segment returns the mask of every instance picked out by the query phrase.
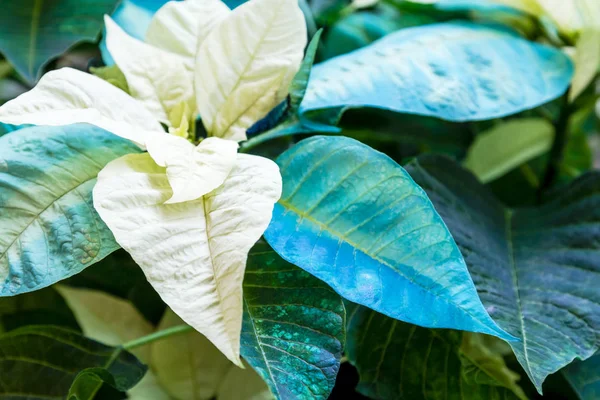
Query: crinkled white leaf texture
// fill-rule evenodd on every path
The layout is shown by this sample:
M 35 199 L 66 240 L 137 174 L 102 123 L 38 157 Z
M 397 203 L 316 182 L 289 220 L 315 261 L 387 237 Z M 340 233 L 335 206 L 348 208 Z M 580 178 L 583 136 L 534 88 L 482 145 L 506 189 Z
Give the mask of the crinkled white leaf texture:
M 152 360 L 151 364 L 161 385 L 176 399 L 188 399 L 207 400 L 215 398 L 219 400 L 242 400 L 274 399 L 263 379 L 249 365 L 244 369 L 237 368 L 215 347 L 202 335 L 196 332 L 191 332 L 184 335 L 175 336 L 154 342 L 151 347 Z M 158 327 L 160 331 L 184 323 L 172 310 L 167 309 Z
M 19 125 L 24 124 L 59 126 L 77 123 L 90 123 L 131 141 L 145 148 L 145 141 L 153 133 L 159 132 L 164 133 L 163 128 L 157 120 L 143 105 L 123 91 L 95 76 L 70 68 L 64 68 L 46 73 L 34 88 L 0 107 L 0 121 L 9 124 Z
M 170 185 L 173 191 L 173 195 L 165 204 L 178 203 L 197 199 L 219 187 L 225 180 L 236 163 L 238 144 L 235 142 L 214 137 L 205 139 L 197 146 L 180 137 L 169 135 L 157 135 L 147 142 L 148 153 L 160 167 L 166 167 L 166 171 Z
M 198 111 L 209 135 L 237 141 L 246 140 L 246 129 L 263 117 L 286 97 L 289 84 L 299 69 L 307 39 L 305 19 L 297 0 L 250 0 L 232 11 L 229 17 L 216 26 L 200 46 L 196 58 L 195 81 Z
M 147 278 L 163 299 L 184 321 L 203 334 L 233 362 L 241 366 L 239 354 L 242 316 L 242 283 L 248 252 L 263 233 L 270 221 L 274 204 L 281 195 L 282 183 L 278 167 L 273 161 L 261 157 L 240 154 L 229 176 L 219 188 L 197 200 L 174 204 L 163 204 L 173 195 L 164 168 L 157 165 L 148 154 L 131 154 L 109 163 L 99 175 L 94 191 L 94 205 L 100 216 L 112 231 L 118 243 L 129 252 L 143 270 Z
M 146 42 L 161 49 L 178 54 L 186 59 L 186 64 L 191 71 L 193 69 L 195 56 L 199 46 L 217 24 L 227 17 L 231 11 L 222 0 L 187 0 L 179 2 L 170 1 L 158 10 L 151 22 L 146 33 Z
M 131 95 L 138 100 L 154 115 L 157 120 L 170 125 L 169 114 L 174 108 L 182 103 L 188 103 L 191 109 L 195 108 L 195 100 L 192 82 L 194 76 L 185 66 L 186 59 L 176 54 L 170 53 L 147 44 L 130 36 L 109 17 L 105 15 L 107 49 L 126 78 Z

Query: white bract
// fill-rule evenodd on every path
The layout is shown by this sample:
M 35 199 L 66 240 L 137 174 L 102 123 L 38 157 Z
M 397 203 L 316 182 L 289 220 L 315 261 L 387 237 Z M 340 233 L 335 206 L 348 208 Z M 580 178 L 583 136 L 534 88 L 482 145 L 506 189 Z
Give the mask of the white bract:
M 220 0 L 188 0 L 168 3 L 158 11 L 148 30 L 146 43 L 130 37 L 107 16 L 106 21 L 108 50 L 126 78 L 131 96 L 99 78 L 67 67 L 46 74 L 33 90 L 0 107 L 0 121 L 12 124 L 62 125 L 83 122 L 96 125 L 137 144 L 149 153 L 129 155 L 109 163 L 99 175 L 94 191 L 94 206 L 120 245 L 130 253 L 164 301 L 187 323 L 205 335 L 234 363 L 241 365 L 239 354 L 242 313 L 242 283 L 248 252 L 270 223 L 273 206 L 281 194 L 282 183 L 277 164 L 265 158 L 237 153 L 238 141 L 246 139 L 245 131 L 286 97 L 289 83 L 299 68 L 306 42 L 305 21 L 296 0 L 251 0 L 231 12 Z M 209 135 L 196 146 L 187 139 L 199 113 Z

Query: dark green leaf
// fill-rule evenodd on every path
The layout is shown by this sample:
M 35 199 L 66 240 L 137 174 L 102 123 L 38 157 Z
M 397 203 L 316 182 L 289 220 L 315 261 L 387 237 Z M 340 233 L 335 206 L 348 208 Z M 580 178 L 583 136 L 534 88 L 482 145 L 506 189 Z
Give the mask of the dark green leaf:
M 296 74 L 289 87 L 290 101 L 290 111 L 295 114 L 297 111 L 303 99 L 309 82 L 310 74 L 315 58 L 323 30 L 318 30 L 311 40 L 307 48 L 306 53 L 299 70 Z
M 119 249 L 101 261 L 67 280 L 63 283 L 71 286 L 103 291 L 130 301 L 142 314 L 146 319 L 156 325 L 160 320 L 165 310 L 165 304 L 149 283 L 141 269 L 126 251 Z
M 67 398 L 69 400 L 98 400 L 103 397 L 98 395 L 103 386 L 108 385 L 114 388 L 116 385 L 114 378 L 106 369 L 100 368 L 89 368 L 82 371 L 78 374 L 70 388 Z M 113 393 L 112 400 L 119 398 L 125 399 L 126 395 L 123 393 Z M 122 390 L 127 390 L 129 387 L 123 387 Z M 131 386 L 135 385 L 134 382 Z
M 13 331 L 0 336 L 0 376 L 2 380 L 0 387 L 0 397 L 12 398 L 26 398 L 32 400 L 42 400 L 50 398 L 62 399 L 67 396 L 72 383 L 80 372 L 88 368 L 102 368 L 112 375 L 116 388 L 131 388 L 144 376 L 146 369 L 133 355 L 118 348 L 108 347 L 67 329 L 49 326 L 30 326 Z
M 83 41 L 96 41 L 103 25 L 103 15 L 111 13 L 119 0 L 3 0 L 0 16 L 0 50 L 20 74 L 31 83 L 35 82 L 39 76 L 42 69 L 48 61 L 61 54 L 76 43 Z
M 0 137 L 0 296 L 9 296 L 40 289 L 77 273 L 119 248 L 110 231 L 102 221 L 93 207 L 92 192 L 98 172 L 109 162 L 123 155 L 141 151 L 135 145 L 99 128 L 84 124 L 50 127 L 39 126 L 22 129 Z
M 483 303 L 494 320 L 509 333 L 522 340 L 511 344 L 517 358 L 539 391 L 545 378 L 568 364 L 576 357 L 585 359 L 597 352 L 600 341 L 600 292 L 596 286 L 600 276 L 600 196 L 600 173 L 589 173 L 553 194 L 540 207 L 514 210 L 505 207 L 468 172 L 446 158 L 433 156 L 425 156 L 417 159 L 406 168 L 410 174 L 426 191 L 452 233 L 464 256 Z
M 54 288 L 47 288 L 37 291 L 16 296 L 0 298 L 0 332 L 13 330 L 28 325 L 57 325 L 73 329 L 79 331 L 79 326 L 72 312 L 64 300 L 57 292 Z
M 279 399 L 327 399 L 333 387 L 339 367 L 345 335 L 345 314 L 341 298 L 326 285 L 309 274 L 283 260 L 265 243 L 258 243 L 250 253 L 244 281 L 244 316 L 241 341 L 241 354 L 248 362 L 266 381 L 274 395 Z
M 362 306 L 346 303 L 348 318 L 347 355 L 350 362 L 356 366 L 360 375 L 360 382 L 357 388 L 360 393 L 375 399 L 448 400 L 526 399 L 525 395 L 516 383 L 518 375 L 508 369 L 504 363 L 502 356 L 490 350 L 482 344 L 484 335 L 455 331 L 426 329 L 392 319 Z

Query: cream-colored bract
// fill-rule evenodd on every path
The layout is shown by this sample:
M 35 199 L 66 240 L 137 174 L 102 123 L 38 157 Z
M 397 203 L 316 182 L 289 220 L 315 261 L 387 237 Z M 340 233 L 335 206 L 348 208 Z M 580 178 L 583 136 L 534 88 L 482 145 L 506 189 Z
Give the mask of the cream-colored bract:
M 58 126 L 79 123 L 88 123 L 98 126 L 126 139 L 130 140 L 144 148 L 146 139 L 154 133 L 164 133 L 163 128 L 153 115 L 138 102 L 121 90 L 95 76 L 70 68 L 64 68 L 46 73 L 33 89 L 6 103 L 0 109 L 0 121 L 9 124 L 19 125 L 26 124 Z
M 205 139 L 197 146 L 192 145 L 189 141 L 179 137 L 168 135 L 162 135 L 155 137 L 147 143 L 148 152 L 159 166 L 165 167 L 169 183 L 173 191 L 173 195 L 165 204 L 169 204 L 195 200 L 219 187 L 225 180 L 236 163 L 238 144 L 235 142 L 214 137 Z
M 198 47 L 204 40 L 216 25 L 229 15 L 230 9 L 220 0 L 189 0 L 178 2 L 172 1 L 167 3 L 156 12 L 146 32 L 146 42 L 154 46 L 179 55 L 185 58 L 188 69 L 193 70 L 195 57 Z
M 130 36 L 109 17 L 105 15 L 107 49 L 126 78 L 131 95 L 138 100 L 153 114 L 154 118 L 166 124 L 171 125 L 169 117 L 171 111 L 182 103 L 188 103 L 191 109 L 195 108 L 194 92 L 191 84 L 193 77 L 185 66 L 185 59 L 177 54 L 173 54 L 149 45 Z
M 190 399 L 207 400 L 215 398 L 222 400 L 266 400 L 274 398 L 263 379 L 249 365 L 244 369 L 237 368 L 213 345 L 203 336 L 196 332 L 191 332 L 181 336 L 176 336 L 155 342 L 151 346 L 152 359 L 151 364 L 156 372 L 157 379 L 163 388 L 176 399 Z M 160 330 L 180 325 L 184 322 L 172 311 L 168 309 L 165 313 L 158 327 Z
M 286 97 L 289 84 L 299 69 L 307 39 L 305 20 L 296 0 L 251 0 L 232 11 L 229 17 L 216 26 L 200 46 L 196 58 L 195 79 L 197 107 L 207 131 L 214 136 L 239 141 L 246 140 L 246 129 L 266 114 Z
M 242 314 L 242 284 L 248 252 L 269 225 L 274 204 L 280 198 L 282 185 L 278 168 L 275 163 L 262 157 L 240 154 L 232 171 L 222 185 L 214 191 L 196 200 L 174 204 L 164 204 L 173 195 L 164 168 L 160 167 L 146 154 L 135 154 L 125 156 L 108 164 L 99 175 L 94 191 L 94 206 L 113 233 L 118 243 L 127 250 L 141 267 L 149 281 L 168 305 L 187 323 L 203 334 L 236 365 L 241 365 L 239 355 Z

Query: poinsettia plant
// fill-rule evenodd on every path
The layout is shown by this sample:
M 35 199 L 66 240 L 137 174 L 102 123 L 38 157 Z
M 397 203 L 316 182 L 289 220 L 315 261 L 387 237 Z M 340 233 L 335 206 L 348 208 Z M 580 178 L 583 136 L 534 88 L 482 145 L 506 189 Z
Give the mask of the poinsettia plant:
M 600 329 L 598 194 L 600 177 L 591 164 L 595 131 L 596 82 L 600 65 L 600 10 L 593 0 L 575 0 L 559 4 L 543 0 L 462 1 L 222 0 L 80 2 L 89 20 L 71 0 L 28 2 L 20 8 L 10 0 L 4 29 L 14 43 L 0 39 L 6 67 L 1 80 L 31 88 L 0 106 L 0 393 L 7 398 L 131 399 L 315 399 L 338 398 L 414 399 L 522 399 L 558 396 L 586 400 L 598 397 Z M 101 45 L 75 43 L 94 40 L 102 28 Z

